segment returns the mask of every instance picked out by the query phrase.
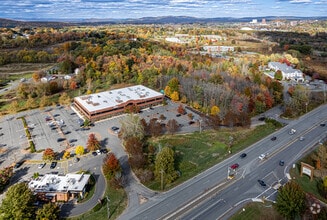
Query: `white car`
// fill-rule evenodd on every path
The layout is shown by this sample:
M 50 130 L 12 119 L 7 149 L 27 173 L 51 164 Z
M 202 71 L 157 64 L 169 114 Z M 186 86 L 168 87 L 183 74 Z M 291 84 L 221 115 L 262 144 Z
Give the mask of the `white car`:
M 259 157 L 260 160 L 262 160 L 266 158 L 266 155 L 265 154 L 261 154 Z
M 295 129 L 291 129 L 289 132 L 290 135 L 292 135 L 296 133 L 296 130 Z

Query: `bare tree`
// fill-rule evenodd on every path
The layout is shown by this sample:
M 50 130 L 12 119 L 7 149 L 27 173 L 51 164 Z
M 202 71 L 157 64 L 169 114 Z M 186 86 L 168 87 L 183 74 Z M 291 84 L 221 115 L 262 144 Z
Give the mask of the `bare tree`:
M 167 122 L 166 126 L 169 133 L 172 134 L 176 132 L 178 130 L 179 126 L 179 125 L 175 119 L 171 119 Z
M 144 127 L 138 115 L 130 114 L 129 114 L 121 120 L 121 124 L 122 124 L 121 128 L 120 137 L 121 138 L 124 140 L 126 140 L 131 137 L 136 137 L 140 140 L 142 140 L 143 139 L 145 134 Z

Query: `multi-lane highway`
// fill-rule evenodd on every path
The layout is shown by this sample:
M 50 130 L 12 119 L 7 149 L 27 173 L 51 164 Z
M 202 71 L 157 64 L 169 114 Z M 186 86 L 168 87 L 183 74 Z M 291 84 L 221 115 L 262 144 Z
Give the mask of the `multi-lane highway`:
M 247 157 L 241 159 L 238 154 L 231 157 L 184 183 L 165 193 L 149 198 L 148 202 L 134 208 L 130 209 L 121 216 L 120 219 L 226 219 L 239 208 L 244 202 L 263 199 L 273 199 L 276 195 L 277 185 L 287 183 L 286 173 L 293 165 L 293 163 L 305 154 L 322 139 L 326 136 L 327 127 L 320 126 L 320 123 L 327 121 L 327 104 L 314 110 L 298 119 L 293 121 L 285 127 L 277 131 L 272 135 L 277 137 L 276 141 L 272 141 L 270 136 L 260 141 L 241 152 L 247 153 Z M 240 166 L 234 179 L 230 180 L 227 179 L 228 171 L 228 166 L 238 162 Z M 261 161 L 258 157 L 263 153 L 269 155 L 266 159 Z M 258 183 L 258 179 L 264 180 L 267 186 L 263 187 Z M 284 167 L 279 165 L 280 159 L 285 161 Z M 288 134 L 291 129 L 297 130 L 293 135 Z M 299 140 L 301 136 L 306 137 L 301 141 Z

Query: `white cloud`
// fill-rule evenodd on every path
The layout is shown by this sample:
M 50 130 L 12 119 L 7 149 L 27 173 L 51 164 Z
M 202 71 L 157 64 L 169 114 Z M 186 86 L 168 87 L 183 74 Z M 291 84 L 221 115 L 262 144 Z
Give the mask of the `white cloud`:
M 313 1 L 309 0 L 294 0 L 290 1 L 290 3 L 310 3 Z

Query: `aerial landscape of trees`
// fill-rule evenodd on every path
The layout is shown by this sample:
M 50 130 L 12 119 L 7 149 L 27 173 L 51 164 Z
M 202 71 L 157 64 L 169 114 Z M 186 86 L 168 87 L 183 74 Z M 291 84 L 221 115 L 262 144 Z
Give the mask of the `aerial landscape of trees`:
M 73 26 L 31 28 L 27 27 L 0 28 L 0 67 L 12 69 L 0 77 L 0 87 L 8 86 L 12 78 L 10 73 L 15 65 L 24 64 L 48 64 L 49 67 L 27 72 L 30 80 L 22 79 L 15 90 L 11 90 L 1 95 L 1 114 L 11 114 L 26 110 L 60 104 L 68 107 L 74 97 L 132 85 L 141 84 L 163 93 L 168 98 L 161 104 L 166 105 L 168 100 L 179 104 L 174 113 L 182 115 L 201 129 L 201 122 L 191 112 L 204 117 L 204 123 L 218 133 L 224 128 L 229 128 L 233 135 L 237 135 L 238 129 L 250 128 L 252 117 L 261 114 L 274 107 L 280 105 L 285 117 L 295 118 L 324 102 L 324 94 L 311 92 L 305 85 L 295 85 L 289 80 L 282 84 L 283 74 L 279 71 L 273 72 L 267 68 L 268 62 L 280 62 L 301 70 L 315 79 L 326 80 L 324 69 L 319 65 L 313 67 L 308 65 L 325 63 L 326 45 L 323 41 L 325 34 L 312 29 L 306 33 L 271 31 L 242 31 L 234 27 L 178 25 L 106 25 L 97 27 Z M 197 162 L 182 159 L 184 152 L 175 146 L 183 141 L 170 142 L 161 137 L 173 138 L 182 126 L 173 118 L 166 118 L 163 114 L 147 120 L 138 115 L 141 109 L 134 104 L 125 108 L 126 117 L 119 121 L 121 125 L 118 135 L 128 156 L 128 163 L 142 184 L 149 184 L 154 189 L 164 190 L 174 185 L 183 174 L 181 170 L 194 170 L 199 166 Z M 33 203 L 34 198 L 27 189 L 25 185 L 19 184 L 18 188 L 9 188 L 8 194 L 0 208 L 0 212 L 11 207 L 10 199 L 21 200 L 22 204 L 14 204 L 27 210 L 13 209 L 4 216 L 7 218 L 22 218 L 55 219 L 58 214 L 58 207 L 47 204 L 37 210 L 23 203 Z M 280 188 L 275 207 L 285 218 L 294 218 L 302 215 L 305 204 L 305 195 L 301 188 L 291 183 Z M 247 135 L 235 139 L 230 135 L 223 135 L 217 139 L 207 137 L 213 143 L 205 143 L 205 149 L 220 149 L 208 156 L 213 162 L 219 157 L 227 157 L 238 143 L 246 140 Z M 120 188 L 124 185 L 123 172 L 119 159 L 111 151 L 103 160 L 103 172 L 109 180 L 109 184 L 115 188 Z M 212 56 L 201 47 L 208 45 L 235 46 L 235 51 L 228 51 L 218 56 Z M 89 152 L 102 149 L 95 133 L 90 133 L 85 147 Z M 167 42 L 164 38 L 175 34 L 188 35 L 189 40 L 182 44 Z M 1 171 L 2 180 L 1 185 L 3 191 L 12 175 L 12 167 Z M 322 149 L 312 157 L 315 162 L 316 167 L 325 166 L 325 160 L 321 156 L 326 154 Z M 55 160 L 57 155 L 50 147 L 43 151 L 42 159 L 48 161 Z M 319 192 L 326 197 L 327 188 L 326 179 L 319 181 Z M 184 148 L 201 148 L 196 139 Z M 75 150 L 76 155 L 83 156 L 85 148 L 79 145 Z M 272 119 L 266 119 L 266 123 L 275 125 L 274 130 L 282 126 Z M 214 42 L 208 35 L 215 35 L 222 38 Z M 16 198 L 15 191 L 22 190 L 22 198 Z M 91 121 L 85 119 L 84 126 L 89 126 Z M 69 151 L 65 151 L 66 158 L 70 157 Z M 204 154 L 200 152 L 198 156 L 199 161 Z M 272 77 L 267 76 L 272 72 Z M 283 86 L 288 84 L 287 89 Z

